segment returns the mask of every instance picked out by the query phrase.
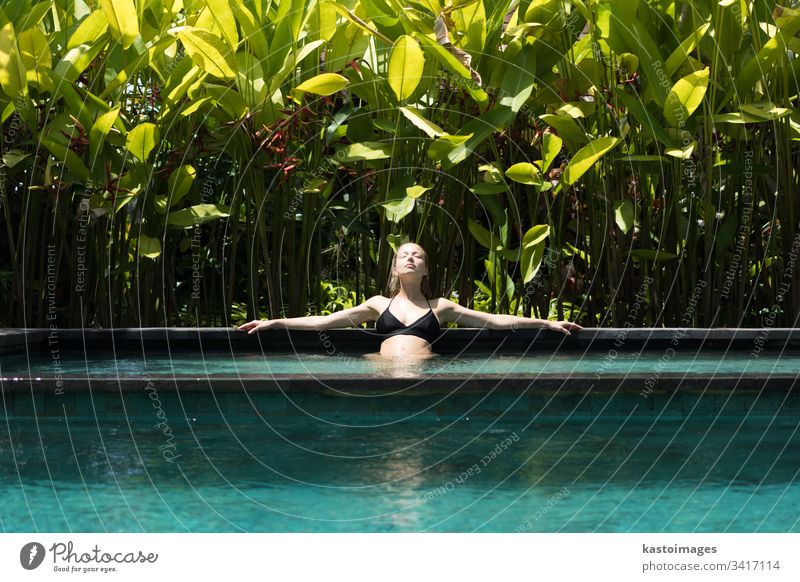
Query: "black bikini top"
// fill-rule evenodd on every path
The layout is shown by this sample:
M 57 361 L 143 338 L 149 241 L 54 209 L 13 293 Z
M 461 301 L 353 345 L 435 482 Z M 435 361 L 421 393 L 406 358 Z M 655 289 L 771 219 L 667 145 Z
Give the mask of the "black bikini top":
M 403 324 L 389 310 L 393 297 L 389 305 L 381 314 L 377 320 L 375 328 L 378 334 L 387 336 L 404 335 L 411 335 L 419 337 L 431 343 L 440 335 L 440 324 L 433 311 L 428 300 L 429 311 L 421 317 L 411 324 L 407 326 Z

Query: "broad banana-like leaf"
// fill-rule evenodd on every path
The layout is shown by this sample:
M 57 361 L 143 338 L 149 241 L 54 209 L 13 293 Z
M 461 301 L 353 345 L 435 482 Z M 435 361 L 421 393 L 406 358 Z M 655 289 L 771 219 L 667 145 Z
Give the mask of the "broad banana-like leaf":
M 211 13 L 224 38 L 233 52 L 235 53 L 239 42 L 236 21 L 229 0 L 205 0 L 206 5 Z
M 234 79 L 236 75 L 235 70 L 236 64 L 230 51 L 222 39 L 206 31 L 185 26 L 179 33 L 179 37 L 194 63 L 199 66 L 205 72 L 216 77 L 228 80 Z
M 109 23 L 104 10 L 97 10 L 88 14 L 81 22 L 77 29 L 73 32 L 68 41 L 66 48 L 69 50 L 77 47 L 83 44 L 90 45 L 96 42 L 105 34 L 109 27 Z
M 126 146 L 127 150 L 142 162 L 146 161 L 152 151 L 156 146 L 160 137 L 160 131 L 158 126 L 152 123 L 147 122 L 138 125 L 129 132 L 126 141 Z
M 550 230 L 548 225 L 535 225 L 527 231 L 523 237 L 521 248 L 520 265 L 522 271 L 523 283 L 527 283 L 532 280 L 540 269 L 545 247 L 545 240 L 549 234 Z
M 398 101 L 403 101 L 412 95 L 418 86 L 421 79 L 424 66 L 424 55 L 418 43 L 411 36 L 405 35 L 396 40 L 392 48 L 389 60 L 388 71 L 388 82 Z
M 179 228 L 189 228 L 222 218 L 230 217 L 230 206 L 214 204 L 199 204 L 180 210 L 174 211 L 169 213 L 167 221 L 168 226 Z
M 348 85 L 348 79 L 339 74 L 331 73 L 322 73 L 300 84 L 295 90 L 298 92 L 306 92 L 324 96 L 330 95 L 339 91 Z
M 576 153 L 566 167 L 562 175 L 562 182 L 567 185 L 572 185 L 599 160 L 602 156 L 622 142 L 621 138 L 609 137 L 601 137 L 591 142 Z
M 100 0 L 100 4 L 108 22 L 113 38 L 121 42 L 123 49 L 128 49 L 139 34 L 139 27 L 138 16 L 134 2 L 134 0 Z
M 709 77 L 709 67 L 688 75 L 679 80 L 672 88 L 664 104 L 664 116 L 673 127 L 682 127 L 702 102 L 708 87 Z
M 627 234 L 634 225 L 635 215 L 635 209 L 633 203 L 629 200 L 619 200 L 614 205 L 614 211 L 616 224 L 624 234 Z
M 416 109 L 408 107 L 399 107 L 402 114 L 414 125 L 430 137 L 435 138 L 444 135 L 445 133 L 443 129 L 437 125 L 423 117 Z
M 162 251 L 161 241 L 159 239 L 140 234 L 138 238 L 138 254 L 150 259 L 156 259 L 161 255 Z
M 25 68 L 17 45 L 17 41 L 12 24 L 8 22 L 0 30 L 0 85 L 7 96 L 13 99 L 27 94 L 27 77 Z

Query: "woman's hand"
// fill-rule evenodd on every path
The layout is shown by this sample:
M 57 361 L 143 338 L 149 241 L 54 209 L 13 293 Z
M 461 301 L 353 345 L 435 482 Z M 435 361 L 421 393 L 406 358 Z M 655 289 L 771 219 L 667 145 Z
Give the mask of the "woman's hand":
M 272 328 L 274 327 L 278 320 L 253 320 L 238 327 L 239 330 L 246 331 L 250 334 L 255 333 L 260 330 Z
M 571 335 L 570 331 L 581 331 L 583 328 L 578 324 L 566 321 L 550 321 L 547 329 L 563 333 L 566 335 Z

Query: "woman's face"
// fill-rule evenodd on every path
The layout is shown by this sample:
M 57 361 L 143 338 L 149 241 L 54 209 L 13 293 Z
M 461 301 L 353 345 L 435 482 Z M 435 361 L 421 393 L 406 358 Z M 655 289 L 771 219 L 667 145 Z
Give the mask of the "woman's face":
M 428 274 L 424 251 L 421 246 L 412 243 L 408 243 L 399 247 L 395 258 L 394 269 L 396 275 L 399 276 L 412 273 L 423 276 Z

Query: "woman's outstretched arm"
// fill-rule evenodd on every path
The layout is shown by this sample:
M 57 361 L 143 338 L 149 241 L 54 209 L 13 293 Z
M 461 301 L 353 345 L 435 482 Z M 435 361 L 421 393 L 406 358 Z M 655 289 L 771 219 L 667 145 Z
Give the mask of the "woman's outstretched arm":
M 483 327 L 495 329 L 544 328 L 570 335 L 570 331 L 579 331 L 583 329 L 580 325 L 565 321 L 552 321 L 540 319 L 520 317 L 511 315 L 493 314 L 481 312 L 466 308 L 452 301 L 442 298 L 438 305 L 442 307 L 439 311 L 439 318 L 442 323 L 451 322 L 470 327 Z
M 247 331 L 250 335 L 260 330 L 272 328 L 306 330 L 321 330 L 342 327 L 358 326 L 365 322 L 375 320 L 379 314 L 379 308 L 376 299 L 381 296 L 376 296 L 369 299 L 360 305 L 324 316 L 312 316 L 266 320 L 254 320 L 239 326 L 239 330 Z

